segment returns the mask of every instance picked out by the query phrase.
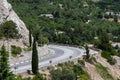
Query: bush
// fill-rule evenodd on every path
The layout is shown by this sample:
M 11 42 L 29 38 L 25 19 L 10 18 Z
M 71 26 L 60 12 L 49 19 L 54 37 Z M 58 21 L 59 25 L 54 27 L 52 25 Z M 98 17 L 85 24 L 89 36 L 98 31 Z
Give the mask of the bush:
M 43 76 L 43 75 L 39 73 L 35 75 L 32 80 L 46 80 Z
M 113 48 L 118 49 L 119 49 L 119 46 L 117 45 Z
M 111 55 L 113 56 L 118 54 L 113 48 L 110 52 Z
M 95 63 L 93 62 L 97 63 L 96 58 L 95 57 L 91 57 L 90 59 L 91 63 Z
M 87 72 L 84 71 L 80 66 L 74 65 L 73 67 L 74 73 L 76 73 L 78 77 L 79 75 L 79 79 L 82 80 L 91 80 L 91 79 Z
M 118 52 L 118 56 L 120 57 L 120 47 L 117 52 Z
M 101 56 L 107 59 L 107 63 L 108 62 L 112 65 L 114 65 L 116 62 L 116 60 L 112 58 L 110 53 L 106 51 L 102 51 Z
M 17 55 L 21 54 L 22 50 L 21 48 L 14 45 L 11 45 L 11 52 L 13 56 L 17 56 Z
M 111 59 L 111 57 L 110 53 L 106 51 L 102 51 L 101 56 L 107 59 Z
M 62 70 L 58 69 L 56 70 L 52 70 L 50 71 L 52 79 L 53 80 L 75 80 L 75 74 L 70 70 L 64 69 Z
M 107 61 L 112 65 L 114 65 L 116 62 L 117 61 L 113 58 L 112 58 L 108 60 Z
M 38 42 L 38 46 L 43 46 L 44 44 L 48 44 L 49 42 L 48 38 L 41 36 L 43 37 L 39 37 L 37 41 Z
M 61 67 L 64 65 L 61 63 L 59 63 L 58 66 Z
M 24 51 L 31 51 L 32 50 L 30 46 L 26 47 L 28 48 L 24 48 Z
M 88 77 L 85 75 L 81 75 L 80 80 L 88 80 Z
M 1 24 L 0 27 L 0 37 L 11 38 L 18 38 L 19 37 L 18 34 L 18 30 L 15 28 L 17 27 L 15 23 L 12 21 L 8 21 L 6 22 Z
M 83 60 L 78 60 L 78 63 L 82 65 L 85 65 L 85 61 Z

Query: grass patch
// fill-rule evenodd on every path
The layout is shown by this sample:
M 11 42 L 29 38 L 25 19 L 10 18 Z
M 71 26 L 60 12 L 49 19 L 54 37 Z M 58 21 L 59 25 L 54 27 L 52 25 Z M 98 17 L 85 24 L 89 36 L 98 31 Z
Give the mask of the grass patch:
M 108 68 L 106 68 L 100 64 L 96 64 L 95 67 L 96 65 L 96 69 L 97 71 L 101 76 L 104 80 L 115 80 L 113 78 L 109 73 L 107 69 Z

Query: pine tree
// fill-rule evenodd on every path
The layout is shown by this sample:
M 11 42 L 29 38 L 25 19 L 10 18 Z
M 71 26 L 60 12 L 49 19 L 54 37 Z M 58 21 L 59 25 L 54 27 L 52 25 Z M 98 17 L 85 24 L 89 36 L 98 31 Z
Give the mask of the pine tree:
M 34 37 L 33 45 L 32 52 L 32 72 L 35 74 L 39 73 L 38 72 L 38 54 L 36 44 L 36 37 Z
M 5 46 L 3 45 L 0 52 L 0 80 L 12 80 L 14 77 L 12 73 L 11 71 L 10 73 L 10 70 L 8 62 L 8 58 L 9 56 L 7 51 L 6 50 Z

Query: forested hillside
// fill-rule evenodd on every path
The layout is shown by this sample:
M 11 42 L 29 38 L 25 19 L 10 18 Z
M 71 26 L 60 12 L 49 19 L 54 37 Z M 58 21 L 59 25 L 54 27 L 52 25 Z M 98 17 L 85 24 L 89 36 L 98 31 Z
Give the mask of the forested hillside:
M 120 0 L 101 0 L 97 2 L 94 2 L 90 0 L 8 0 L 13 6 L 13 8 L 21 18 L 26 24 L 29 30 L 31 30 L 32 34 L 33 34 L 36 32 L 38 32 L 38 40 L 39 44 L 49 43 L 48 42 L 49 39 L 49 42 L 69 44 L 79 45 L 84 43 L 85 42 L 93 43 L 98 37 L 107 33 L 107 36 L 108 34 L 110 40 L 115 41 L 120 41 L 120 25 L 119 21 L 120 15 Z
M 120 80 L 120 63 L 119 65 L 120 60 L 120 0 L 8 0 L 12 5 L 11 9 L 6 10 L 10 13 L 5 17 L 6 9 L 10 7 L 6 7 L 5 9 L 0 8 L 1 12 L 4 11 L 2 15 L 4 21 L 4 17 L 8 20 L 7 18 L 13 11 L 14 15 L 10 16 L 10 21 L 5 21 L 5 22 L 0 25 L 0 39 L 3 39 L 3 43 L 5 42 L 3 38 L 7 39 L 7 46 L 2 46 L 0 50 L 0 80 L 79 80 Z M 12 41 L 9 39 L 16 39 L 16 45 L 22 45 L 24 48 L 14 45 L 9 45 Z M 24 21 L 29 31 L 29 38 L 28 37 L 28 32 L 23 22 L 18 18 L 20 17 Z M 42 47 L 45 44 L 49 44 L 49 42 L 56 44 L 60 44 L 58 45 L 50 45 Z M 24 44 L 19 44 L 17 41 L 19 40 Z M 28 45 L 24 41 L 28 42 L 28 38 L 30 44 Z M 11 46 L 11 51 L 9 51 L 9 46 Z M 24 40 L 21 40 L 22 34 Z M 59 46 L 64 43 L 64 46 Z M 3 4 L 5 0 L 4 1 L 0 3 Z M 18 24 L 13 23 L 15 22 L 17 23 L 18 20 Z M 17 28 L 21 28 L 18 31 Z M 118 41 L 119 43 L 113 43 Z M 9 52 L 11 53 L 9 58 Z M 6 6 L 5 5 L 0 5 L 1 6 Z M 28 46 L 24 46 L 25 44 Z M 11 10 L 14 9 L 14 11 Z M 91 45 L 92 42 L 92 47 Z M 31 63 L 31 68 L 30 66 Z M 8 51 L 7 50 L 8 47 Z

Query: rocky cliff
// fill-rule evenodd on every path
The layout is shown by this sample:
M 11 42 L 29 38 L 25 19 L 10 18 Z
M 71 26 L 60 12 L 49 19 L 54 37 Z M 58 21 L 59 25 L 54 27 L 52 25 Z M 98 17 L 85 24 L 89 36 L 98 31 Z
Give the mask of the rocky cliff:
M 12 8 L 11 4 L 6 1 L 8 0 L 0 0 L 0 24 L 6 21 L 12 20 L 17 26 L 17 29 L 20 35 L 21 34 L 22 35 L 21 39 L 18 40 L 19 44 L 20 43 L 28 44 L 28 34 L 29 34 L 27 29 L 24 23 L 18 16 L 14 11 Z

